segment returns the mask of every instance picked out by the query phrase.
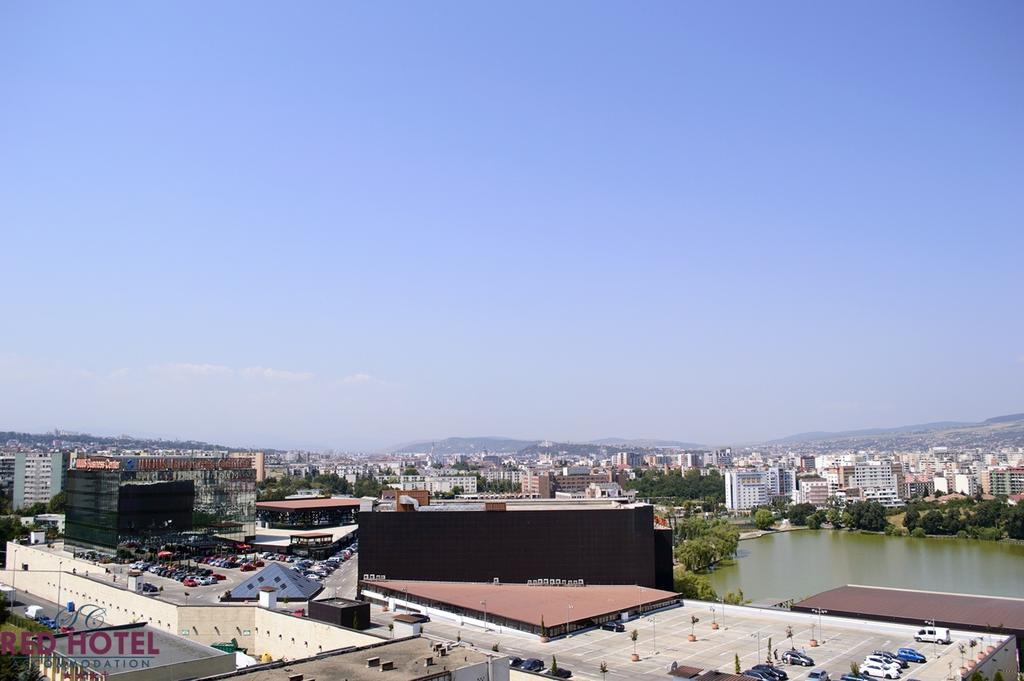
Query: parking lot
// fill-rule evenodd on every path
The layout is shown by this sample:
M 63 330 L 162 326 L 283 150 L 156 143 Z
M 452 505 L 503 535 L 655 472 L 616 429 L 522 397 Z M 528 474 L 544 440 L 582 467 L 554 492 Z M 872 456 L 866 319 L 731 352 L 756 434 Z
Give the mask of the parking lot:
M 262 567 L 247 573 L 238 568 L 226 568 L 198 563 L 181 563 L 186 570 L 188 566 L 207 568 L 222 575 L 226 578 L 213 585 L 189 587 L 171 578 L 159 576 L 150 572 L 144 572 L 144 581 L 157 587 L 159 591 L 149 596 L 180 605 L 210 605 L 219 603 L 220 597 L 258 572 Z M 317 599 L 337 596 L 354 597 L 357 572 L 356 558 L 354 557 L 339 566 L 335 571 L 323 580 L 324 589 L 318 594 Z M 127 589 L 127 574 L 130 568 L 127 564 L 107 566 L 109 572 L 97 572 L 88 574 L 89 579 Z M 265 566 L 277 562 L 286 567 L 294 567 L 291 563 L 264 559 Z
M 968 639 L 953 632 L 954 642 L 946 646 L 914 642 L 912 627 L 821 617 L 823 632 L 819 632 L 818 617 L 781 611 L 777 614 L 756 609 L 727 606 L 723 622 L 720 605 L 713 615 L 706 604 L 669 609 L 628 622 L 624 633 L 591 630 L 545 643 L 517 634 L 500 634 L 477 627 L 459 626 L 436 617 L 422 627 L 425 635 L 467 642 L 483 650 L 491 650 L 495 643 L 503 653 L 524 658 L 536 657 L 548 664 L 555 655 L 559 666 L 573 671 L 573 678 L 604 680 L 599 668 L 603 661 L 608 665 L 607 681 L 665 677 L 672 663 L 734 674 L 735 656 L 739 657 L 741 671 L 767 659 L 769 637 L 780 655 L 791 646 L 803 651 L 815 661 L 812 667 L 780 665 L 789 675 L 789 681 L 806 681 L 810 670 L 827 669 L 833 681 L 850 671 L 851 662 L 861 663 L 867 654 L 880 649 L 915 648 L 928 658 L 925 664 L 911 664 L 902 672 L 902 680 L 938 681 L 951 678 L 962 662 L 958 644 Z M 396 613 L 373 609 L 372 620 L 385 626 Z M 630 662 L 634 647 L 629 632 L 637 630 L 636 650 L 642 660 Z M 692 616 L 701 620 L 691 627 L 699 640 L 688 642 Z M 812 635 L 819 639 L 820 646 L 810 647 Z M 721 626 L 717 631 L 710 628 L 713 619 Z M 792 641 L 787 639 L 787 626 L 792 628 Z

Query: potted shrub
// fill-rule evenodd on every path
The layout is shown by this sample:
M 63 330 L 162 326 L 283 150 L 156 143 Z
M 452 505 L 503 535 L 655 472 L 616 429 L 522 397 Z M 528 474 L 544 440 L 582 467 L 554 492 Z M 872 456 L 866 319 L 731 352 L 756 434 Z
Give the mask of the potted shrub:
M 637 642 L 639 634 L 637 629 L 633 629 L 630 633 L 630 638 L 633 643 L 633 652 L 631 656 L 631 661 L 638 662 L 640 658 L 637 652 Z
M 691 615 L 691 632 L 688 636 L 688 640 L 691 642 L 696 642 L 697 638 L 695 634 L 695 626 L 699 621 L 699 617 L 698 619 L 695 615 Z

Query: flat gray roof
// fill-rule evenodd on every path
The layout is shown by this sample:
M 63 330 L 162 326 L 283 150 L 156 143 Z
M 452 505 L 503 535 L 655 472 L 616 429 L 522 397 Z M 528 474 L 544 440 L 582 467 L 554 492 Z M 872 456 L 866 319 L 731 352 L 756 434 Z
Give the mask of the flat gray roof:
M 280 681 L 288 675 L 302 674 L 304 679 L 345 679 L 349 681 L 376 680 L 383 678 L 399 681 L 403 679 L 413 679 L 444 671 L 451 671 L 464 666 L 485 662 L 488 658 L 506 660 L 504 655 L 488 655 L 458 644 L 446 656 L 441 656 L 433 649 L 434 641 L 420 637 L 410 637 L 375 644 L 340 653 L 328 653 L 302 660 L 289 660 L 286 673 L 279 664 L 239 671 L 229 677 L 240 677 L 247 681 Z M 379 663 L 393 662 L 394 671 L 382 673 Z M 371 667 L 367 662 L 378 657 L 378 665 Z M 427 658 L 432 658 L 433 663 L 430 667 L 426 665 Z

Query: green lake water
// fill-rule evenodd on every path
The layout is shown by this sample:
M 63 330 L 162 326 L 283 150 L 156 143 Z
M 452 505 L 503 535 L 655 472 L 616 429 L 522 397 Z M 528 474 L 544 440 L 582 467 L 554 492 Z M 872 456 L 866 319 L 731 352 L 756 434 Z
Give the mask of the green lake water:
M 1024 597 L 1024 545 L 970 540 L 898 537 L 825 530 L 802 530 L 772 534 L 739 542 L 738 560 L 731 565 L 720 567 L 708 576 L 719 596 L 742 587 L 745 598 L 752 600 L 802 598 L 843 584 L 856 584 L 951 592 Z

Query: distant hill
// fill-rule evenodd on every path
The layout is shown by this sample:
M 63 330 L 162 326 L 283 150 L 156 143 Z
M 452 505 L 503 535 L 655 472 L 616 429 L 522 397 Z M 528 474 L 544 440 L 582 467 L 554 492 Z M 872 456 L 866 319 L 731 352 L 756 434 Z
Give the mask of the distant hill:
M 149 448 L 209 451 L 218 450 L 244 451 L 249 448 L 227 446 L 197 441 L 190 441 L 135 437 L 126 435 L 116 436 L 99 436 L 82 433 L 74 433 L 56 432 L 37 434 L 8 431 L 0 431 L 0 445 L 13 440 L 25 445 L 48 447 L 56 440 L 78 446 L 117 447 L 128 449 L 136 448 L 141 449 Z
M 485 451 L 497 454 L 512 454 L 536 444 L 539 440 L 520 440 L 511 438 L 487 436 L 488 437 L 451 437 L 434 441 L 426 440 L 398 445 L 386 450 L 392 453 L 421 453 L 433 451 L 434 453 L 442 455 L 480 453 Z
M 993 424 L 1015 422 L 1024 422 L 1024 413 L 1017 414 L 1013 414 L 995 417 L 987 419 L 982 423 L 987 424 Z
M 603 439 L 591 440 L 586 444 L 592 444 L 619 447 L 634 448 L 668 448 L 691 449 L 707 449 L 706 446 L 697 443 L 673 440 L 650 439 L 636 438 L 601 438 Z
M 943 421 L 886 428 L 876 428 L 834 432 L 820 431 L 801 433 L 770 441 L 771 444 L 778 444 L 868 438 L 947 432 L 954 434 L 966 435 L 977 431 L 978 433 L 991 431 L 995 427 L 1011 426 L 1018 424 L 1024 428 L 1024 414 L 1014 414 L 990 418 L 980 423 L 951 421 Z

